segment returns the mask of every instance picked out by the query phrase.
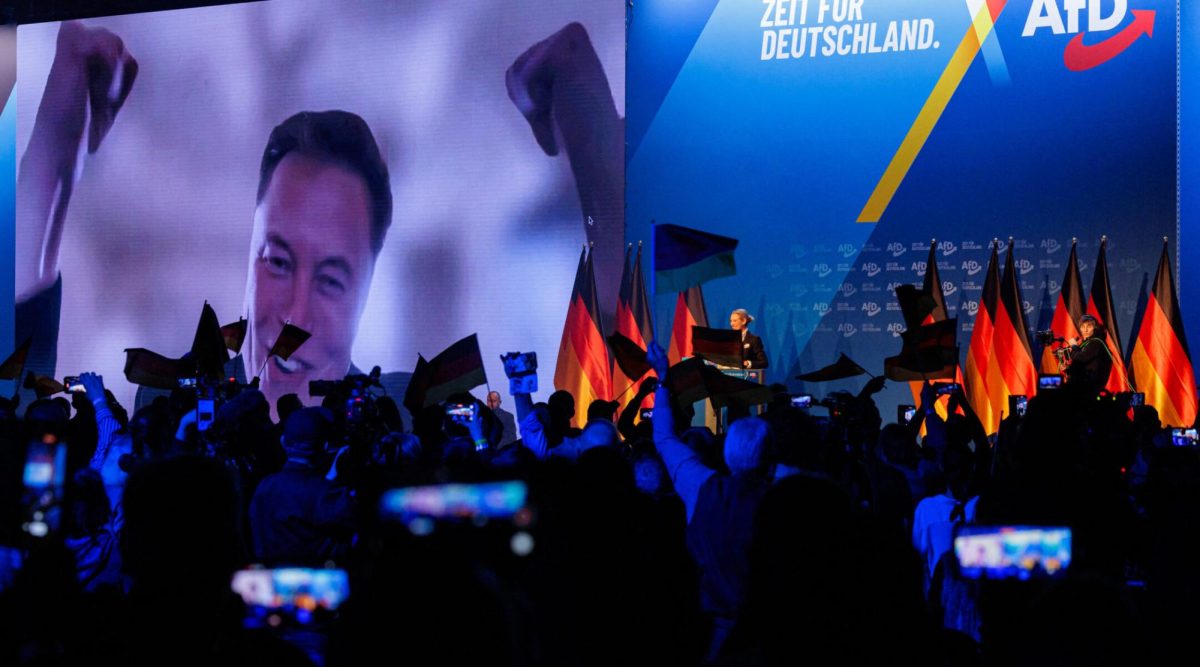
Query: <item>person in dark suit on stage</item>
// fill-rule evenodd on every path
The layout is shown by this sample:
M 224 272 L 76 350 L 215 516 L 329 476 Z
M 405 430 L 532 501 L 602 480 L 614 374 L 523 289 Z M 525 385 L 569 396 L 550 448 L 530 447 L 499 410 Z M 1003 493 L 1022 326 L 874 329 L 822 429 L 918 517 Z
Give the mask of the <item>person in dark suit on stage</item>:
M 1085 391 L 1090 394 L 1097 394 L 1105 387 L 1113 365 L 1113 359 L 1106 345 L 1104 328 L 1093 315 L 1084 315 L 1081 319 L 1079 328 L 1082 339 L 1073 338 L 1068 341 L 1071 345 L 1071 362 L 1065 372 L 1067 376 L 1067 384 L 1073 388 Z
M 733 311 L 730 316 L 730 325 L 733 330 L 741 332 L 742 340 L 742 367 L 749 369 L 766 369 L 769 364 L 761 338 L 749 332 L 748 327 L 754 318 L 744 309 L 739 308 Z

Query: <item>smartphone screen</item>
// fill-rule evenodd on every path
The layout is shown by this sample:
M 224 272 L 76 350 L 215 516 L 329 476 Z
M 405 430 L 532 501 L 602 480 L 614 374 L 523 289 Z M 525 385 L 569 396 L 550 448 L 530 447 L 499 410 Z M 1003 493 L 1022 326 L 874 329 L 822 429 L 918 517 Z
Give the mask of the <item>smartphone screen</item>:
M 1180 428 L 1172 429 L 1172 445 L 1181 447 L 1196 446 L 1200 440 L 1200 433 L 1197 429 L 1193 428 L 1184 429 Z
M 215 419 L 215 400 L 211 399 L 199 399 L 197 403 L 197 429 L 202 432 L 207 430 L 212 424 Z
M 1039 389 L 1052 389 L 1061 387 L 1062 383 L 1062 377 L 1058 375 L 1047 374 L 1039 376 Z
M 911 424 L 916 414 L 916 406 L 902 404 L 897 406 L 897 415 L 898 423 L 908 425 L 906 424 Z
M 955 532 L 953 546 L 959 573 L 966 579 L 1001 579 L 1024 580 L 1054 576 L 1069 568 L 1072 556 L 1072 533 L 1069 527 L 987 526 L 960 526 Z
M 944 383 L 937 385 L 937 389 L 936 394 L 940 396 L 954 394 L 960 390 L 960 385 L 957 383 Z
M 251 627 L 278 626 L 285 623 L 295 626 L 306 626 L 330 616 L 349 596 L 349 579 L 346 571 L 339 569 L 279 568 L 275 569 L 251 569 L 234 572 L 230 588 L 241 597 L 247 606 L 246 626 Z
M 450 484 L 392 489 L 384 493 L 380 502 L 380 512 L 383 517 L 407 522 L 418 517 L 434 519 L 502 519 L 511 518 L 526 505 L 527 489 L 523 481 L 507 481 L 476 484 Z
M 474 406 L 470 404 L 449 404 L 446 409 L 446 414 L 451 416 L 472 417 L 474 414 Z
M 23 473 L 23 517 L 22 528 L 25 533 L 36 538 L 45 537 L 58 531 L 61 521 L 61 506 L 65 481 L 67 452 L 65 443 L 58 442 L 53 436 L 47 436 L 42 440 L 29 443 Z
M 796 395 L 791 397 L 791 406 L 798 408 L 810 408 L 812 404 L 812 395 L 806 394 L 801 395 Z
M 642 409 L 639 414 L 641 420 L 652 419 L 653 415 L 653 409 Z

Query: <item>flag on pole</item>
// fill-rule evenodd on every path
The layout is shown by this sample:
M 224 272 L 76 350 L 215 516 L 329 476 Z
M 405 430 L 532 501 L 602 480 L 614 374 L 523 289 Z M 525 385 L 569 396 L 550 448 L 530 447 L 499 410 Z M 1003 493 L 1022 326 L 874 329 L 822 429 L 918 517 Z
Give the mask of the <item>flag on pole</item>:
M 1050 327 L 1055 337 L 1067 340 L 1081 337 L 1078 327 L 1080 319 L 1084 313 L 1084 299 L 1076 252 L 1076 242 L 1073 238 L 1067 266 L 1059 295 L 1057 299 Z M 1043 351 L 1041 361 L 1041 373 L 1056 374 L 1061 372 L 1051 344 L 1047 345 Z
M 586 247 L 580 259 L 564 326 L 554 377 L 555 389 L 570 392 L 578 406 L 577 415 L 585 415 L 588 406 L 596 399 L 612 400 L 611 370 L 601 320 L 591 256 Z M 576 418 L 572 418 L 572 424 L 579 427 Z
M 796 379 L 806 382 L 826 382 L 859 376 L 866 373 L 865 369 L 842 353 L 836 362 L 817 370 L 796 376 Z
M 700 286 L 693 286 L 679 294 L 674 312 L 671 337 L 668 352 L 668 362 L 673 365 L 686 358 L 694 356 L 694 352 L 691 339 L 693 327 L 708 327 L 709 323 L 703 293 Z
M 287 361 L 290 356 L 311 337 L 310 333 L 291 323 L 285 323 L 285 324 L 279 335 L 267 354 L 268 358 L 272 356 L 278 356 L 282 361 Z
M 32 337 L 28 338 L 11 353 L 0 365 L 0 380 L 20 380 L 32 341 Z
M 636 258 L 630 263 L 631 246 L 626 249 L 625 268 L 622 276 L 616 311 L 614 333 L 607 338 L 616 364 L 613 370 L 612 388 L 614 392 L 624 392 L 615 397 L 621 410 L 633 398 L 634 394 L 624 390 L 639 382 L 651 369 L 645 361 L 647 345 L 653 336 L 649 303 L 640 267 L 641 259 L 641 246 L 639 242 Z M 620 340 L 614 342 L 614 336 L 620 336 Z M 631 377 L 630 372 L 638 372 Z
M 214 378 L 224 377 L 224 366 L 229 360 L 227 344 L 216 314 L 211 305 L 206 301 L 203 306 L 201 316 L 197 325 L 191 349 L 190 359 L 195 365 L 196 375 Z
M 1001 307 L 997 312 L 993 346 L 998 359 L 1006 391 L 1000 404 L 1007 411 L 1008 396 L 1013 395 L 1035 396 L 1038 385 L 1038 374 L 1033 359 L 1024 309 L 1024 301 L 1021 295 L 1015 263 L 1014 243 L 1010 237 L 1003 277 L 1000 288 L 1000 299 Z
M 441 403 L 454 394 L 468 391 L 487 382 L 481 352 L 476 334 L 472 334 L 451 345 L 428 362 L 423 374 L 426 378 L 422 408 Z
M 1139 390 L 1145 393 L 1145 404 L 1155 406 L 1162 424 L 1177 427 L 1192 427 L 1197 419 L 1197 388 L 1172 275 L 1166 238 L 1151 291 L 1148 296 L 1131 358 L 1131 370 Z
M 1130 391 L 1126 367 L 1120 342 L 1120 338 L 1107 267 L 1106 252 L 1107 237 L 1102 237 L 1091 288 L 1088 299 L 1086 312 L 1097 318 L 1105 330 L 1105 341 L 1113 361 L 1109 376 L 1104 388 L 1111 393 Z
M 998 268 L 998 242 L 994 240 L 980 303 L 977 312 L 965 364 L 964 389 L 972 408 L 989 434 L 998 431 L 1002 411 L 1007 409 L 1005 387 L 998 358 L 993 347 L 997 320 L 1000 316 L 1000 280 Z
M 237 322 L 225 325 L 220 328 L 221 334 L 227 348 L 235 354 L 239 353 L 245 338 L 247 331 L 247 320 L 244 318 L 239 318 Z
M 172 390 L 178 387 L 178 382 L 180 371 L 180 360 L 172 359 L 143 348 L 125 349 L 126 357 L 124 368 L 124 374 L 127 380 L 131 383 L 159 389 Z
M 654 267 L 657 293 L 664 293 L 682 291 L 714 279 L 737 274 L 733 253 L 739 242 L 735 239 L 672 224 L 653 225 L 654 241 Z

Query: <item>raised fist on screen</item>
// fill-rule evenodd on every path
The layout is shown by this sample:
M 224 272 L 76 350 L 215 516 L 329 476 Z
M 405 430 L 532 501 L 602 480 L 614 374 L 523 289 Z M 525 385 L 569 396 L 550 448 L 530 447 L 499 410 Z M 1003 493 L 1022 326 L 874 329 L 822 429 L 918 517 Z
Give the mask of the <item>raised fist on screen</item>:
M 58 252 L 66 210 L 74 184 L 82 172 L 83 147 L 90 154 L 96 151 L 112 127 L 118 113 L 132 89 L 138 70 L 137 62 L 126 50 L 120 37 L 105 29 L 88 27 L 77 21 L 68 21 L 61 25 L 57 38 L 55 55 L 38 110 L 28 147 L 21 161 L 18 190 L 23 194 L 18 199 L 18 227 L 26 232 L 17 253 L 16 287 L 19 297 L 44 289 L 55 281 L 58 273 Z

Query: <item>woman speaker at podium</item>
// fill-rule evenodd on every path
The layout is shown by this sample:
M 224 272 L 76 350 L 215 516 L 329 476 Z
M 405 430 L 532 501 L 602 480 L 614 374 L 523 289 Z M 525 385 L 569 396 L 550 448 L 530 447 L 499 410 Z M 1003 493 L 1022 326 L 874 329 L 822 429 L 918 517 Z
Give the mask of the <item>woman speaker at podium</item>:
M 748 369 L 763 369 L 768 367 L 768 362 L 761 338 L 749 332 L 748 325 L 754 318 L 744 309 L 734 309 L 730 316 L 730 328 L 741 333 L 742 341 L 742 367 Z

